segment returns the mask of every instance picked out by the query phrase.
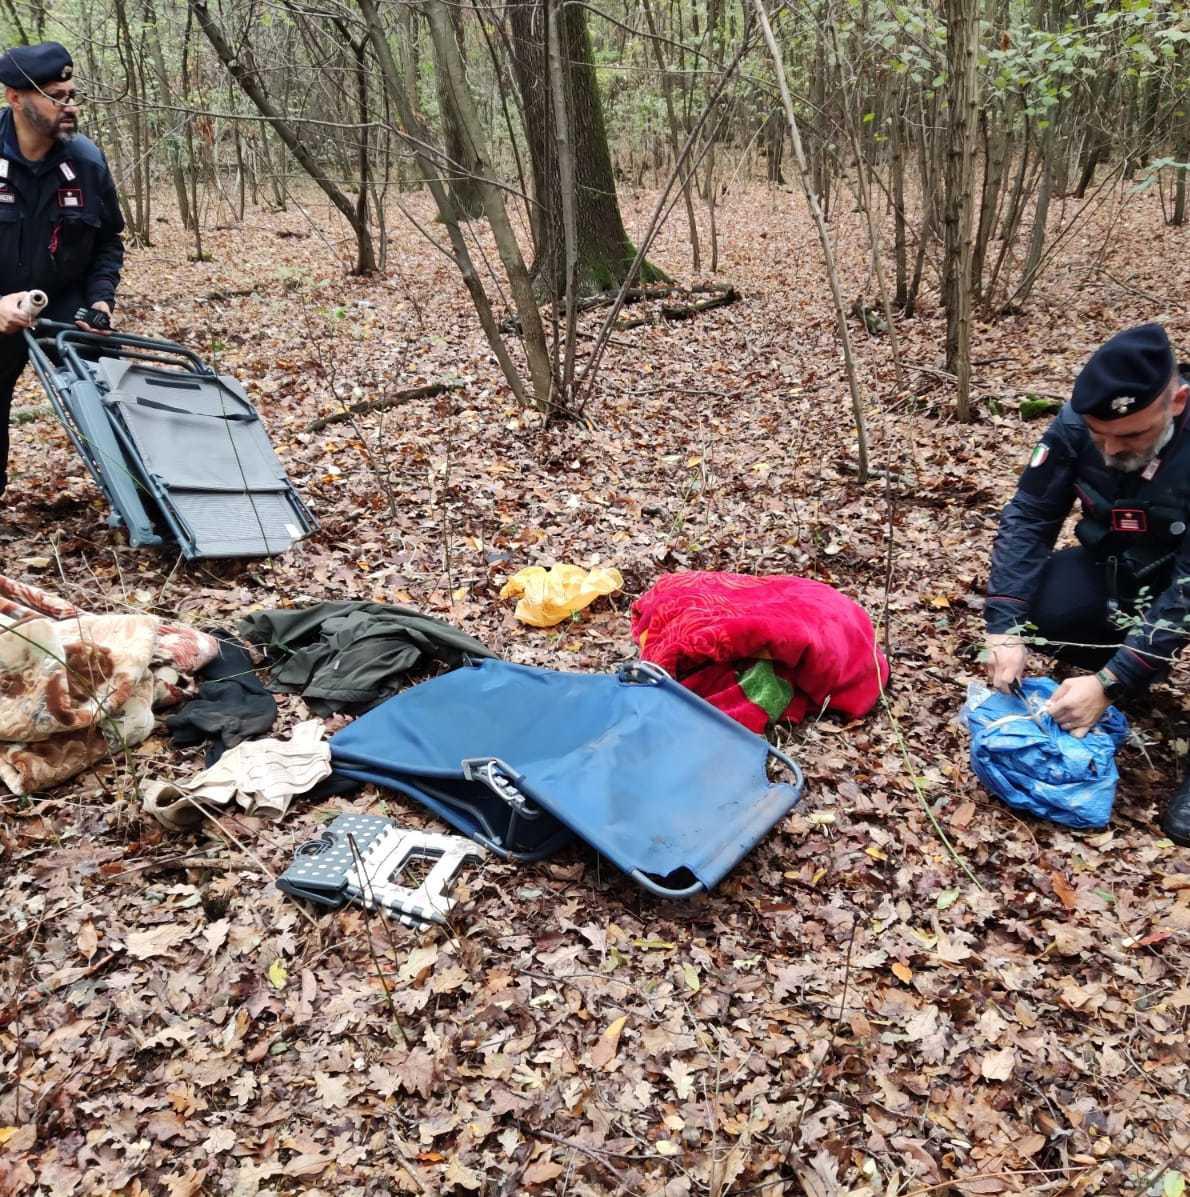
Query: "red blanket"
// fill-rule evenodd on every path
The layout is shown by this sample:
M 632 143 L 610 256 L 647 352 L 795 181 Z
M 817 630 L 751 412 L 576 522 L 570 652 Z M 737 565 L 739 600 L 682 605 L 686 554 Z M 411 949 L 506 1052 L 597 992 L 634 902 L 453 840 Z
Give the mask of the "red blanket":
M 876 646 L 873 625 L 861 606 L 826 584 L 794 576 L 752 577 L 729 573 L 688 572 L 664 575 L 632 606 L 632 633 L 643 659 L 657 663 L 689 688 L 755 732 L 763 733 L 768 723 L 780 719 L 797 722 L 826 708 L 856 719 L 872 709 L 889 674 L 888 662 Z

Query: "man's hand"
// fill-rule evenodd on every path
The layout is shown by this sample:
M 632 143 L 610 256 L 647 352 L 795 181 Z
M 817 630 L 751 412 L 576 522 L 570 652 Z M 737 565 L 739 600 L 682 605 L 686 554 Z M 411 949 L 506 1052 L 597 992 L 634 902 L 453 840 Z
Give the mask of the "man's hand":
M 29 294 L 26 290 L 5 295 L 0 300 L 0 334 L 9 335 L 18 333 L 24 329 L 32 327 L 34 322 L 20 310 L 20 305 Z
M 1078 738 L 1084 737 L 1095 725 L 1111 703 L 1097 677 L 1091 675 L 1071 678 L 1062 683 L 1047 702 L 1045 708 L 1054 720 L 1064 729 Z
M 997 690 L 1007 693 L 1013 683 L 1020 681 L 1024 675 L 1027 658 L 1027 649 L 1019 636 L 1012 633 L 988 633 L 986 641 L 987 661 L 990 683 Z
M 85 322 L 76 320 L 76 326 L 82 330 L 100 335 L 108 335 L 112 330 L 96 328 Z M 92 309 L 104 312 L 110 319 L 111 313 L 111 307 L 108 302 L 100 300 L 90 305 Z

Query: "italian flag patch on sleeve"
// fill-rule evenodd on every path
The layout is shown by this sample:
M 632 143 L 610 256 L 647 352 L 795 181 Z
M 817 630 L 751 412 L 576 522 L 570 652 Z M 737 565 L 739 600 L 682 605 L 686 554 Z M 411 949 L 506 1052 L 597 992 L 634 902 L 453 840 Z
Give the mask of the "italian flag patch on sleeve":
M 1049 446 L 1043 442 L 1039 442 L 1035 447 L 1030 458 L 1029 465 L 1032 469 L 1044 464 L 1048 457 L 1049 453 Z

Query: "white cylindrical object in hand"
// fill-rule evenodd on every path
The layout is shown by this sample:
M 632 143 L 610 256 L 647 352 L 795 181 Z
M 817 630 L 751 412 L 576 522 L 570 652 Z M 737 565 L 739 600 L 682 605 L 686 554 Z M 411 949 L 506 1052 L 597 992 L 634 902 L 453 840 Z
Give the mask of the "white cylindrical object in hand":
M 18 305 L 22 315 L 31 320 L 36 319 L 48 303 L 48 297 L 44 291 L 34 289 L 28 292 Z

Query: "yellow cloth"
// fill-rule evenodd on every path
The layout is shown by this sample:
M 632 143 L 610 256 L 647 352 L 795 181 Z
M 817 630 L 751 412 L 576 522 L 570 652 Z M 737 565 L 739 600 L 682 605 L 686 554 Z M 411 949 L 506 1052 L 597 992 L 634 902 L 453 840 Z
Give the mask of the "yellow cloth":
M 567 619 L 599 597 L 623 588 L 623 578 L 615 568 L 598 568 L 588 571 L 570 564 L 556 564 L 548 572 L 541 566 L 526 567 L 511 577 L 500 591 L 500 598 L 519 597 L 514 616 L 525 623 L 537 627 L 551 627 Z

